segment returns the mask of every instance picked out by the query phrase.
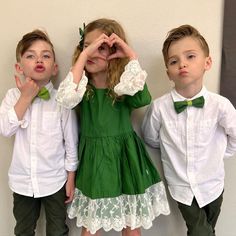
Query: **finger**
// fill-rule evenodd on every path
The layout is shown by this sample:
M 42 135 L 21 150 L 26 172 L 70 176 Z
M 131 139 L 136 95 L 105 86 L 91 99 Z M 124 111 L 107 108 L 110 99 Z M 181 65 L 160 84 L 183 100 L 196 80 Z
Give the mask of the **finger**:
M 73 197 L 74 193 L 72 192 L 69 194 L 67 194 L 67 200 L 66 198 L 65 203 L 70 203 L 73 199 Z
M 119 54 L 118 53 L 114 53 L 112 54 L 109 56 L 108 56 L 107 60 L 112 60 L 113 59 L 120 58 Z
M 20 78 L 16 75 L 15 76 L 15 80 L 17 88 L 19 89 L 23 86 L 22 85 Z
M 27 77 L 25 78 L 26 82 L 29 82 L 33 80 L 29 77 Z
M 107 59 L 107 55 L 104 55 L 98 51 L 96 51 L 93 55 L 93 57 L 100 58 L 98 59 L 106 60 Z

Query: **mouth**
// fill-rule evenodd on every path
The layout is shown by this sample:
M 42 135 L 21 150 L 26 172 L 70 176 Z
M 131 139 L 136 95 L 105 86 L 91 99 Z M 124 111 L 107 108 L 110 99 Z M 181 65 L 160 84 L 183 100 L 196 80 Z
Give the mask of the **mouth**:
M 42 65 L 37 65 L 34 70 L 36 70 L 34 71 L 41 73 L 39 72 L 44 72 L 45 71 L 45 67 Z
M 179 74 L 179 76 L 184 76 L 188 75 L 188 72 L 186 71 L 180 71 Z

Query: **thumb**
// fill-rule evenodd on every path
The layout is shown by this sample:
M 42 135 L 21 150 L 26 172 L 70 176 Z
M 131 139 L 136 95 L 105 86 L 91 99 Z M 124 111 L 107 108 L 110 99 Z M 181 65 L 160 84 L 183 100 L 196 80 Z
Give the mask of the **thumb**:
M 109 56 L 108 56 L 107 60 L 111 60 L 114 59 L 119 58 L 118 52 L 117 54 L 116 52 L 114 53 Z

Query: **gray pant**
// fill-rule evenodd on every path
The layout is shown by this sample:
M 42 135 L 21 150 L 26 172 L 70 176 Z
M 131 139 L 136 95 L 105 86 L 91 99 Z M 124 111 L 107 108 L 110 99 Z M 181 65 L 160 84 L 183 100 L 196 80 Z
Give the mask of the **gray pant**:
M 66 218 L 66 206 L 64 202 L 66 198 L 65 191 L 65 187 L 59 190 L 59 191 L 52 195 L 40 198 L 36 198 L 20 195 L 16 193 L 13 193 L 14 204 L 13 209 L 13 213 L 16 220 L 16 225 L 14 231 L 16 236 L 34 236 L 36 227 L 37 221 L 40 215 L 41 204 L 43 204 L 45 209 L 46 221 L 46 236 L 67 236 L 69 231 L 69 230 L 65 222 Z
M 223 199 L 223 192 L 216 200 L 210 203 L 202 208 L 199 207 L 195 198 L 194 198 L 191 206 L 188 206 L 184 204 L 177 202 L 182 215 L 186 223 L 188 229 L 187 234 L 189 236 L 215 236 L 215 226 L 220 212 Z

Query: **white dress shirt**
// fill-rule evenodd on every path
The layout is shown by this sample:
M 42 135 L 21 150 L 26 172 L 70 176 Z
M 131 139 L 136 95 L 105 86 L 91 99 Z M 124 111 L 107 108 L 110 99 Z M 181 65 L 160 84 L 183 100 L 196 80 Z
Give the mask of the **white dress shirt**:
M 152 102 L 145 116 L 142 127 L 145 142 L 155 148 L 160 148 L 164 172 L 168 185 L 171 196 L 177 201 L 190 206 L 194 197 L 195 197 L 200 207 L 207 205 L 218 197 L 222 193 L 224 186 L 224 177 L 225 175 L 223 158 L 234 155 L 236 151 L 236 111 L 229 100 L 217 94 L 207 91 L 204 86 L 200 93 L 193 97 L 193 99 L 203 95 L 205 99 L 205 104 L 203 108 L 197 108 L 189 106 L 179 114 L 175 112 L 173 101 L 182 101 L 187 99 L 180 95 L 174 90 Z
M 56 102 L 55 97 L 57 92 L 50 81 L 46 86 L 50 94 L 50 99 L 46 101 L 39 98 L 35 98 L 31 105 L 27 110 L 23 119 L 19 121 L 15 112 L 14 107 L 20 96 L 20 91 L 16 88 L 10 89 L 2 102 L 0 109 L 0 134 L 9 137 L 15 134 L 15 140 L 11 165 L 9 171 L 9 185 L 12 191 L 25 196 L 43 197 L 53 194 L 63 187 L 67 179 L 67 171 L 74 171 L 77 169 L 78 161 L 77 153 L 78 139 L 77 121 L 74 111 L 68 110 L 61 107 Z

